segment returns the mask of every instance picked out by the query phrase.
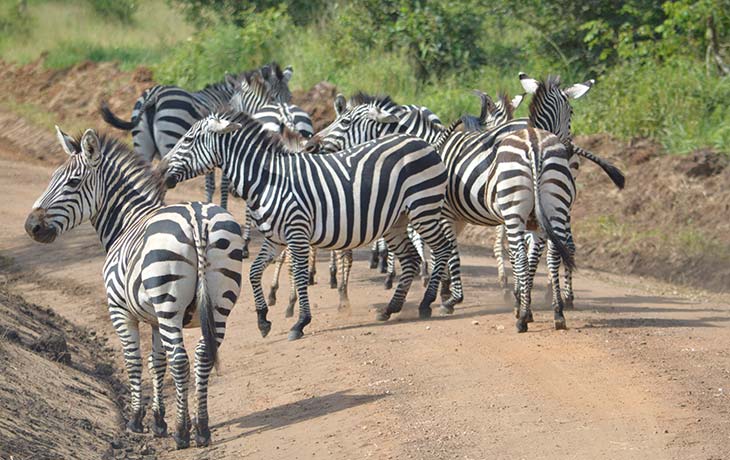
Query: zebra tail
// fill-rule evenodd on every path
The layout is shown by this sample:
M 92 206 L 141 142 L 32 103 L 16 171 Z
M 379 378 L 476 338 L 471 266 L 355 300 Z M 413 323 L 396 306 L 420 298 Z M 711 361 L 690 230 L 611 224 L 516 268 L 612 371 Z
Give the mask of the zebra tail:
M 121 130 L 130 131 L 137 125 L 139 121 L 139 117 L 130 121 L 123 120 L 116 116 L 111 110 L 106 101 L 103 101 L 100 106 L 99 110 L 102 117 L 105 122 L 114 127 Z
M 529 156 L 530 164 L 532 169 L 533 189 L 535 204 L 535 213 L 538 223 L 545 233 L 550 241 L 558 251 L 566 268 L 572 271 L 576 269 L 574 258 L 566 244 L 562 239 L 555 231 L 549 219 L 545 214 L 541 203 L 539 185 L 542 172 L 542 163 L 541 159 L 536 158 L 536 153 L 532 142 L 530 142 L 531 147 Z
M 572 145 L 573 152 L 599 165 L 619 189 L 623 189 L 625 185 L 625 176 L 621 170 L 609 162 L 594 154 L 578 146 Z
M 207 357 L 212 364 L 217 367 L 217 352 L 218 345 L 216 337 L 216 329 L 214 315 L 214 306 L 210 298 L 208 291 L 205 269 L 207 241 L 206 229 L 203 228 L 200 236 L 200 245 L 198 251 L 198 279 L 196 297 L 197 307 L 200 317 L 201 330 L 206 349 Z

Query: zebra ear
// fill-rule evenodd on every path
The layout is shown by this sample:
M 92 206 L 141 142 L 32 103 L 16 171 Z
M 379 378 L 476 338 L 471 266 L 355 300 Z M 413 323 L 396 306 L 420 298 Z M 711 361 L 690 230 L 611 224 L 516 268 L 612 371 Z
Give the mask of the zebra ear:
M 225 77 L 225 81 L 230 85 L 238 89 L 239 83 L 238 79 L 234 76 L 230 74 L 226 74 Z
M 525 95 L 524 93 L 522 94 L 516 95 L 511 101 L 511 103 L 513 110 L 516 110 L 520 105 L 524 99 Z
M 287 66 L 283 71 L 283 80 L 286 84 L 287 83 L 289 82 L 293 74 L 293 69 L 291 66 Z
M 520 71 L 519 76 L 520 82 L 525 92 L 530 94 L 534 94 L 539 86 L 539 82 L 535 79 L 531 78 L 526 74 Z
M 218 134 L 225 134 L 234 131 L 242 129 L 242 125 L 240 123 L 232 122 L 228 120 L 217 118 L 212 118 L 208 120 L 205 131 Z
M 92 167 L 97 165 L 100 159 L 101 154 L 100 147 L 100 142 L 96 131 L 92 129 L 87 129 L 84 133 L 81 140 L 81 149 L 88 162 Z
M 371 119 L 381 123 L 396 123 L 399 121 L 399 117 L 387 110 L 382 108 L 376 107 L 370 107 L 368 111 L 368 117 Z
M 337 95 L 334 102 L 335 113 L 336 111 L 337 116 L 341 115 L 346 109 L 346 102 L 345 97 L 341 94 L 337 94 Z
M 64 151 L 69 155 L 74 155 L 80 152 L 80 148 L 76 141 L 65 133 L 56 125 L 55 128 L 57 137 Z
M 570 87 L 565 89 L 564 92 L 569 98 L 576 99 L 581 97 L 587 93 L 595 83 L 595 79 L 591 79 L 585 82 L 575 84 Z

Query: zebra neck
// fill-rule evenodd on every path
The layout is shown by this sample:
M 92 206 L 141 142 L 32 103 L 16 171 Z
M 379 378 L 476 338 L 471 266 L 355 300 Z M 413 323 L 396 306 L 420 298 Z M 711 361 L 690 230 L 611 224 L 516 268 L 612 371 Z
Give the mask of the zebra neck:
M 117 165 L 111 165 L 111 171 L 104 172 L 100 180 L 104 188 L 99 200 L 100 206 L 97 213 L 90 220 L 96 231 L 104 248 L 108 252 L 112 245 L 128 230 L 134 227 L 151 213 L 164 205 L 163 196 L 159 185 L 151 181 L 144 175 L 140 178 L 139 174 L 151 174 L 146 170 L 134 170 L 129 178 L 125 173 L 131 171 Z
M 391 134 L 395 133 L 412 135 L 420 138 L 431 144 L 436 143 L 442 133 L 446 128 L 440 125 L 431 122 L 423 117 L 421 113 L 412 109 L 410 115 L 398 123 L 387 126 L 393 126 L 384 134 Z

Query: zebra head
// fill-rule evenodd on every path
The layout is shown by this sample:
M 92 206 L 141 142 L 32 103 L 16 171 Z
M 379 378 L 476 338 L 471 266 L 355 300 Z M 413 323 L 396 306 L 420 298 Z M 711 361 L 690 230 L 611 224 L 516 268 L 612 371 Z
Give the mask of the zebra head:
M 158 165 L 158 171 L 164 172 L 166 188 L 174 188 L 178 182 L 188 180 L 202 174 L 213 171 L 215 167 L 220 167 L 222 163 L 222 158 L 220 150 L 218 140 L 222 135 L 242 129 L 242 124 L 226 119 L 221 114 L 211 114 L 193 124 L 183 137 L 182 136 L 173 148 Z
M 25 221 L 25 230 L 31 238 L 42 243 L 50 243 L 63 233 L 94 217 L 98 208 L 97 184 L 99 179 L 96 171 L 101 161 L 101 152 L 99 139 L 95 131 L 90 129 L 85 132 L 79 142 L 56 127 L 58 139 L 63 149 L 69 156 L 65 163 L 54 172 L 46 189 L 34 204 L 31 212 Z
M 592 78 L 582 83 L 577 83 L 565 89 L 560 89 L 560 78 L 556 76 L 550 76 L 544 81 L 539 81 L 531 78 L 524 73 L 520 73 L 519 78 L 525 92 L 534 95 L 530 105 L 530 113 L 529 118 L 532 125 L 556 135 L 564 142 L 572 140 L 571 127 L 572 107 L 568 99 L 576 99 L 581 97 L 589 91 L 595 82 Z
M 506 92 L 502 92 L 498 93 L 496 101 L 492 100 L 492 98 L 482 91 L 474 90 L 473 93 L 480 97 L 481 101 L 481 112 L 479 118 L 476 122 L 478 125 L 478 129 L 485 130 L 489 130 L 497 127 L 513 119 L 515 110 L 519 107 L 524 98 L 524 94 L 518 95 L 511 99 Z M 466 116 L 466 121 L 474 122 L 473 116 Z
M 281 134 L 286 130 L 293 131 L 308 139 L 312 137 L 313 131 L 312 120 L 308 113 L 299 107 L 295 105 L 287 103 L 274 103 L 265 105 L 253 114 L 253 118 L 259 121 L 265 130 Z
M 329 152 L 335 152 L 382 136 L 392 125 L 400 122 L 407 112 L 404 108 L 393 102 L 390 97 L 373 97 L 358 93 L 347 104 L 343 95 L 338 94 L 334 103 L 336 114 L 335 120 L 327 127 L 314 136 L 307 146 L 308 151 L 320 148 Z

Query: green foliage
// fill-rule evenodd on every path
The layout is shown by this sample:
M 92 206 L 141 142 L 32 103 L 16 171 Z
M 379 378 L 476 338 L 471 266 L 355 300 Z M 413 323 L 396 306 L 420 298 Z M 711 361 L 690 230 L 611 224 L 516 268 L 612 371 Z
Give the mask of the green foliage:
M 240 0 L 167 0 L 170 4 L 179 7 L 183 12 L 188 20 L 199 28 L 215 25 L 215 23 L 232 24 L 239 26 L 243 26 L 255 18 L 250 16 L 252 11 L 263 11 L 273 8 L 286 7 L 290 13 L 294 23 L 298 25 L 305 25 L 318 18 L 327 3 L 325 0 L 289 0 L 285 2 L 278 0 L 257 0 L 245 2 Z
M 5 1 L 0 4 L 0 48 L 4 42 L 12 36 L 26 36 L 30 30 L 32 21 L 27 11 L 27 4 L 23 1 Z
M 209 83 L 220 80 L 227 73 L 237 73 L 260 65 L 271 60 L 280 47 L 285 31 L 292 26 L 284 8 L 273 8 L 260 12 L 251 12 L 246 25 L 240 28 L 232 24 L 219 25 L 202 31 L 167 55 L 160 63 L 154 66 L 156 79 L 162 83 L 175 84 L 189 88 L 200 88 Z
M 135 0 L 88 0 L 90 4 L 96 13 L 103 17 L 120 21 L 124 23 L 132 23 L 137 6 Z

